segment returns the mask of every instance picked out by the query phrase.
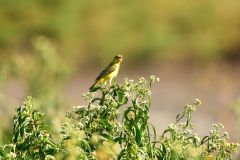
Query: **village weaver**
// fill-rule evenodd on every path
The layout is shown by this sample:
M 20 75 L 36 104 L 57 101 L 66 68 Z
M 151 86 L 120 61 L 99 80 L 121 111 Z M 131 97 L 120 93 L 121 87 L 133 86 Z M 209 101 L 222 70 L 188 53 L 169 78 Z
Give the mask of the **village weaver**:
M 120 62 L 121 63 L 123 58 L 122 55 L 116 55 L 113 59 L 111 63 L 102 71 L 96 79 L 94 83 L 90 88 L 89 90 L 91 91 L 95 86 L 95 85 L 100 84 L 101 84 L 108 81 L 111 85 L 112 80 L 117 76 L 120 66 Z

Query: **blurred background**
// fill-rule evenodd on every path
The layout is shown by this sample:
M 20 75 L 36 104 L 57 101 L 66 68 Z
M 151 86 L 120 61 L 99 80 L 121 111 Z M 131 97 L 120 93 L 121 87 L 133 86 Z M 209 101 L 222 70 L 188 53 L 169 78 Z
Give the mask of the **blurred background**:
M 60 0 L 43 0 L 39 1 L 33 0 L 0 0 L 0 7 L 0 135 L 0 142 L 2 143 L 10 141 L 11 126 L 15 108 L 20 105 L 25 96 L 30 95 L 34 97 L 37 108 L 47 114 L 50 123 L 57 131 L 66 112 L 74 106 L 83 104 L 81 93 L 86 92 L 98 74 L 112 59 L 117 54 L 122 54 L 124 58 L 117 81 L 121 83 L 126 77 L 136 80 L 142 76 L 147 77 L 153 74 L 160 77 L 160 82 L 153 87 L 153 106 L 151 110 L 151 122 L 157 126 L 159 135 L 168 126 L 187 103 L 193 103 L 193 98 L 198 98 L 202 101 L 202 105 L 193 117 L 196 132 L 202 136 L 207 134 L 213 123 L 222 122 L 229 133 L 232 141 L 239 141 L 239 128 L 240 106 L 237 102 L 240 96 L 240 4 L 238 0 L 203 0 L 199 1 L 179 0 L 168 1 L 158 0 L 140 0 L 136 2 L 127 0 L 116 1 L 106 0 L 74 0 L 70 1 Z

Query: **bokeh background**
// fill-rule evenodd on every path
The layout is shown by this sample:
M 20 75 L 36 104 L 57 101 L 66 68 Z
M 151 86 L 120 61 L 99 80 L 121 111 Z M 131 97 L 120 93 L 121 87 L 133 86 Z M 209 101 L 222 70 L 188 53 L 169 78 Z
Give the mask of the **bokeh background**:
M 124 58 L 117 81 L 121 83 L 126 77 L 136 80 L 142 76 L 147 77 L 153 74 L 160 77 L 160 81 L 153 89 L 153 106 L 151 110 L 151 122 L 157 126 L 159 133 L 176 119 L 175 117 L 187 103 L 192 103 L 194 98 L 202 99 L 202 105 L 194 115 L 195 129 L 201 136 L 208 134 L 211 124 L 217 122 L 222 122 L 229 133 L 232 141 L 239 141 L 239 129 L 240 105 L 236 104 L 240 94 L 240 4 L 238 0 L 203 0 L 199 1 L 179 0 L 166 1 L 160 0 L 141 0 L 135 1 L 123 0 L 119 1 L 103 0 L 73 0 L 69 1 L 63 0 L 43 0 L 39 1 L 33 0 L 0 0 L 0 7 L 0 135 L 0 143 L 10 141 L 11 126 L 14 109 L 21 103 L 25 96 L 29 95 L 34 96 L 37 108 L 47 114 L 50 123 L 57 131 L 66 112 L 74 106 L 83 104 L 81 94 L 87 91 L 99 72 L 109 63 L 116 54 L 122 54 Z

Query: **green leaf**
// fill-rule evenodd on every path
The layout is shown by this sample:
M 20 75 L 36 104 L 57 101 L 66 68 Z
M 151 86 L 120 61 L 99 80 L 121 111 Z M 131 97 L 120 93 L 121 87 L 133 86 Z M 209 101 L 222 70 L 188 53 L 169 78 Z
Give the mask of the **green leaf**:
M 40 131 L 47 131 L 48 133 L 52 133 L 52 131 L 51 127 L 50 127 L 47 125 L 39 125 L 38 128 Z
M 25 132 L 25 128 L 23 127 L 21 127 L 20 130 L 20 136 L 23 137 Z
M 17 129 L 13 136 L 13 142 L 16 143 L 17 143 L 19 134 L 19 129 Z
M 136 134 L 135 132 L 136 136 L 135 134 L 135 140 L 138 146 L 142 145 L 141 144 L 141 142 L 142 138 L 141 140 L 142 134 L 142 132 L 139 126 L 136 124 L 135 126 L 135 130 Z
M 102 88 L 99 86 L 95 87 L 94 86 L 91 90 L 90 88 L 90 92 L 95 92 L 100 89 Z
M 173 130 L 171 129 L 168 129 L 164 130 L 164 131 L 162 135 L 162 138 L 164 138 L 165 134 L 168 134 L 166 133 L 170 132 L 170 137 L 171 135 L 172 140 L 175 140 L 175 134 Z
M 156 140 L 157 136 L 156 130 L 153 124 L 149 123 L 148 123 L 152 128 L 154 136 L 154 140 Z
M 87 141 L 84 139 L 81 140 L 81 145 L 85 151 L 89 152 L 90 153 L 91 152 L 91 148 L 88 142 L 89 141 Z

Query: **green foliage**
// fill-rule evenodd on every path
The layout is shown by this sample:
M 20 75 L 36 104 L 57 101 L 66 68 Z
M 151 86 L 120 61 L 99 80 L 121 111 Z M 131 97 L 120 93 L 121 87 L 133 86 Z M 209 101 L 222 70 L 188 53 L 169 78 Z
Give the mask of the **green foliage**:
M 224 127 L 221 123 L 213 124 L 213 129 L 209 131 L 209 135 L 204 137 L 201 139 L 197 135 L 192 133 L 193 126 L 194 126 L 191 122 L 192 112 L 196 111 L 196 107 L 202 103 L 196 98 L 193 105 L 186 105 L 183 112 L 178 114 L 176 118 L 176 122 L 169 125 L 168 129 L 163 132 L 161 142 L 162 148 L 169 148 L 169 150 L 163 150 L 165 151 L 162 158 L 173 159 L 179 159 L 188 157 L 190 159 L 205 159 L 211 157 L 217 159 L 232 159 L 232 153 L 236 152 L 236 148 L 240 145 L 236 143 L 229 143 L 228 141 L 229 137 L 226 131 L 222 136 L 220 130 Z M 168 132 L 170 136 L 166 137 L 166 135 Z
M 111 143 L 113 142 L 121 148 L 118 159 L 136 159 L 142 156 L 148 158 L 153 158 L 151 151 L 151 145 L 148 118 L 149 120 L 149 111 L 151 103 L 150 93 L 151 94 L 149 86 L 144 78 L 142 78 L 136 83 L 126 79 L 123 85 L 118 84 L 116 85 L 99 88 L 100 93 L 100 97 L 96 97 L 96 92 L 89 92 L 83 95 L 88 105 L 75 107 L 72 111 L 67 114 L 68 117 L 76 122 L 74 129 L 84 132 L 84 138 L 80 140 L 81 148 L 88 158 L 92 158 L 102 154 L 98 149 L 105 143 Z M 66 141 L 71 137 L 65 132 L 63 132 Z M 123 113 L 122 115 L 118 109 L 123 108 Z M 151 78 L 151 83 L 155 80 L 155 76 Z M 98 139 L 93 141 L 92 139 Z M 98 154 L 95 156 L 95 152 Z
M 12 143 L 7 145 L 3 146 L 1 150 L 1 155 L 2 159 L 46 159 L 52 157 L 58 150 L 58 146 L 53 142 L 51 137 L 52 131 L 50 127 L 44 123 L 45 114 L 32 110 L 34 105 L 32 97 L 27 97 L 21 106 L 16 109 L 16 113 L 14 117 L 13 124 L 13 132 Z
M 229 138 L 227 132 L 221 135 L 222 124 L 213 124 L 213 128 L 208 135 L 202 138 L 193 133 L 192 115 L 201 103 L 197 98 L 192 105 L 186 105 L 183 111 L 176 116 L 175 122 L 169 125 L 160 136 L 153 125 L 149 121 L 149 112 L 151 105 L 151 88 L 154 82 L 160 80 L 152 75 L 147 82 L 144 78 L 140 78 L 136 83 L 132 80 L 126 79 L 123 84 L 108 85 L 95 88 L 95 92 L 88 92 L 83 95 L 85 101 L 85 105 L 72 107 L 74 108 L 65 115 L 68 119 L 62 126 L 60 134 L 60 143 L 58 144 L 53 142 L 51 128 L 44 123 L 44 114 L 32 110 L 34 105 L 32 98 L 27 97 L 22 106 L 17 108 L 14 120 L 12 143 L 0 147 L 0 159 L 55 159 L 72 160 L 77 159 L 102 160 L 119 159 L 117 160 L 134 159 L 139 159 L 180 160 L 225 159 L 233 159 L 233 156 L 240 144 L 227 142 Z
M 220 124 L 214 124 L 208 136 L 201 138 L 192 133 L 193 125 L 191 121 L 192 113 L 197 110 L 197 106 L 201 103 L 197 98 L 192 105 L 186 105 L 183 112 L 179 113 L 176 118 L 176 122 L 169 125 L 159 138 L 153 125 L 149 123 L 149 110 L 151 106 L 151 93 L 150 89 L 156 77 L 151 75 L 149 83 L 143 77 L 135 83 L 131 80 L 126 79 L 123 85 L 117 84 L 110 86 L 105 86 L 102 88 L 96 88 L 97 92 L 88 92 L 83 95 L 87 104 L 83 106 L 75 106 L 72 111 L 68 112 L 67 116 L 71 121 L 63 125 L 62 137 L 63 147 L 65 150 L 65 157 L 75 157 L 75 159 L 79 159 L 83 157 L 89 159 L 164 159 L 168 160 L 183 159 L 231 159 L 238 146 L 238 144 L 228 142 L 228 134 L 220 135 L 220 130 L 223 126 Z M 72 154 L 72 149 L 77 147 L 80 152 Z M 75 132 L 79 134 L 72 134 Z M 108 152 L 110 149 L 111 153 Z
M 47 38 L 43 36 L 39 36 L 32 40 L 33 55 L 29 56 L 30 55 L 11 54 L 7 56 L 4 62 L 0 64 L 0 116 L 2 121 L 9 121 L 9 117 L 12 117 L 12 110 L 5 109 L 7 105 L 14 105 L 6 100 L 7 98 L 4 91 L 8 89 L 8 85 L 15 84 L 17 79 L 17 83 L 22 89 L 16 89 L 18 94 L 23 95 L 26 93 L 36 98 L 35 104 L 35 108 L 41 111 L 43 111 L 48 115 L 47 119 L 48 123 L 55 123 L 52 128 L 54 132 L 61 127 L 61 123 L 57 124 L 56 123 L 59 119 L 59 117 L 64 117 L 64 111 L 61 110 L 60 106 L 65 106 L 67 102 L 59 93 L 62 92 L 63 87 L 71 74 L 69 67 L 62 58 L 58 56 L 57 50 L 51 41 Z M 5 124 L 0 126 L 0 142 L 4 141 L 10 135 L 4 130 L 10 130 L 9 123 L 3 123 Z M 14 101 L 14 98 L 9 98 L 13 101 Z M 51 119 L 48 117 L 52 117 Z M 2 140 L 2 136 L 4 139 Z

